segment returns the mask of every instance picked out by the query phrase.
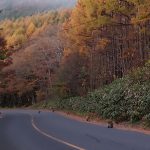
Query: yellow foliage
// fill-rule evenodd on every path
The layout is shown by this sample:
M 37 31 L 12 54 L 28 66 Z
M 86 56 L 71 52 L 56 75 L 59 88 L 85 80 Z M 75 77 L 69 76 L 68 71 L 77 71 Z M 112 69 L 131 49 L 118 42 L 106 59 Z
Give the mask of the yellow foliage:
M 28 27 L 26 33 L 29 38 L 32 34 L 33 34 L 36 29 L 35 25 L 31 22 Z
M 104 50 L 109 43 L 110 42 L 107 38 L 103 38 L 99 40 L 97 44 L 97 48 L 101 48 L 99 49 Z

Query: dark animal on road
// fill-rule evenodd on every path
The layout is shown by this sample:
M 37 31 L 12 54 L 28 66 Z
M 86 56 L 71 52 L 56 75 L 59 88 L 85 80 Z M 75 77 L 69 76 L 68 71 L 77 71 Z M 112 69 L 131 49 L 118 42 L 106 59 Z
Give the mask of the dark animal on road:
M 53 111 L 51 112 L 55 112 L 55 109 L 54 108 L 50 109 Z
M 113 121 L 108 121 L 108 123 L 107 127 L 109 128 L 113 128 Z
M 90 119 L 90 117 L 88 115 L 86 118 L 86 121 L 89 121 Z

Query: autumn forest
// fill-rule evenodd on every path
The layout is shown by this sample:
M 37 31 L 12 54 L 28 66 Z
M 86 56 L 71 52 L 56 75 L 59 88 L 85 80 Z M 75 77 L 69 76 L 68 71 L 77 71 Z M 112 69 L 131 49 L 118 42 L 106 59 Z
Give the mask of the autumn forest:
M 29 106 L 33 104 L 42 102 L 47 103 L 50 101 L 58 101 L 59 108 L 64 109 L 77 111 L 75 107 L 81 108 L 80 112 L 85 112 L 97 114 L 105 118 L 117 118 L 122 115 L 122 120 L 127 120 L 131 119 L 131 114 L 127 114 L 127 110 L 120 110 L 120 106 L 124 109 L 128 109 L 121 105 L 117 106 L 113 102 L 109 104 L 113 99 L 122 100 L 128 98 L 128 102 L 132 102 L 136 99 L 140 101 L 141 97 L 145 96 L 144 100 L 139 105 L 146 103 L 146 109 L 137 109 L 133 112 L 132 117 L 140 119 L 145 115 L 150 114 L 148 107 L 150 104 L 150 72 L 150 0 L 79 0 L 74 8 L 67 8 L 36 13 L 32 15 L 15 18 L 5 18 L 0 21 L 0 105 L 3 107 L 12 107 Z M 107 107 L 108 105 L 115 106 L 108 110 Z M 107 110 L 107 113 L 103 114 L 102 109 Z M 134 84 L 138 85 L 133 88 L 129 87 Z M 111 109 L 116 113 L 110 115 Z M 111 96 L 106 98 L 105 95 Z M 101 100 L 102 96 L 105 101 Z M 142 110 L 146 110 L 145 114 Z M 140 93 L 145 90 L 145 93 Z M 129 107 L 127 102 L 126 106 Z M 129 83 L 129 85 L 124 84 Z

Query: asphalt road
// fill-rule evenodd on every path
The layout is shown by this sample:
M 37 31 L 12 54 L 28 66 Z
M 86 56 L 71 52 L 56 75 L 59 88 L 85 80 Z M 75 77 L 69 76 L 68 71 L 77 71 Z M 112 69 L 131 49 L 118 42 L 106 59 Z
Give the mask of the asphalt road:
M 97 125 L 94 125 L 87 123 L 80 122 L 72 119 L 67 118 L 56 113 L 48 112 L 41 112 L 39 115 L 38 111 L 24 110 L 2 110 L 3 114 L 3 118 L 0 118 L 0 150 L 150 150 L 150 135 L 147 135 L 135 132 L 124 131 L 116 129 L 109 129 L 105 127 Z

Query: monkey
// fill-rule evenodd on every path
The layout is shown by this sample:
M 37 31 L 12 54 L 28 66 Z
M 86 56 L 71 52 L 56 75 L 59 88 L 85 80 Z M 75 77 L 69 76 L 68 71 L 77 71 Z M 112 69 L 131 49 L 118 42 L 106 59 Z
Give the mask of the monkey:
M 51 108 L 52 112 L 55 112 L 55 109 L 53 108 Z
M 107 126 L 109 128 L 113 128 L 113 121 L 108 121 Z
M 115 123 L 118 124 L 119 124 L 119 120 L 116 120 Z
M 2 113 L 1 111 L 0 114 L 0 118 L 3 118 Z
M 86 116 L 86 121 L 89 121 L 90 119 L 90 117 L 88 116 Z
M 70 112 L 67 112 L 67 115 L 70 115 Z

